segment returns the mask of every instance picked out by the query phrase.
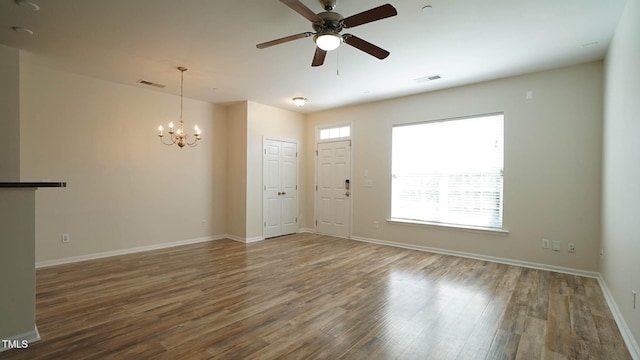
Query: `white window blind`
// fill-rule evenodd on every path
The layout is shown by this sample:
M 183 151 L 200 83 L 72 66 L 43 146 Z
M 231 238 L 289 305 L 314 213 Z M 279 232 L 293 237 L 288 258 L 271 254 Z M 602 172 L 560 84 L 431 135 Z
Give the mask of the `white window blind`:
M 396 219 L 411 220 L 477 227 L 502 228 L 503 208 L 503 114 L 493 114 L 474 117 L 395 126 L 392 132 L 392 184 L 391 217 Z

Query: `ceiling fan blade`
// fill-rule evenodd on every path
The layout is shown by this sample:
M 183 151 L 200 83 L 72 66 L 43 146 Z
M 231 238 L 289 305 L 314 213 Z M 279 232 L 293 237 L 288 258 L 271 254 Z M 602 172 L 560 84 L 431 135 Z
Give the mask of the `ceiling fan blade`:
M 280 0 L 281 2 L 300 14 L 301 15 L 306 18 L 313 23 L 322 23 L 323 21 L 319 16 L 298 0 Z
M 343 41 L 348 44 L 381 60 L 386 58 L 390 53 L 387 51 L 381 48 L 362 39 L 351 34 L 343 34 Z
M 349 28 L 375 21 L 390 17 L 397 15 L 397 11 L 391 4 L 386 4 L 381 6 L 353 15 L 343 19 L 342 23 L 345 28 Z
M 312 66 L 315 67 L 323 65 L 327 52 L 328 51 L 323 50 L 318 47 L 316 47 L 316 49 L 312 63 Z
M 292 35 L 277 39 L 262 43 L 256 45 L 257 49 L 261 49 L 272 46 L 298 39 L 308 37 L 313 35 L 315 33 L 309 32 L 305 32 L 298 34 Z

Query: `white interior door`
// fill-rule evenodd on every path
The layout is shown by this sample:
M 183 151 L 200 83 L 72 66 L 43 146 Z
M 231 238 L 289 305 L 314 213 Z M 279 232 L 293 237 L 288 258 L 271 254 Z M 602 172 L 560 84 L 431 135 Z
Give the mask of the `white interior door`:
M 282 191 L 281 200 L 281 235 L 296 233 L 298 230 L 297 215 L 297 143 L 281 142 L 281 187 Z
M 298 228 L 297 221 L 297 144 L 287 142 L 264 139 L 263 175 L 263 216 L 264 226 L 263 237 L 268 238 L 297 232 Z
M 351 142 L 348 140 L 332 142 L 319 143 L 317 149 L 317 172 L 316 212 L 317 220 L 316 232 L 339 237 L 349 238 L 350 233 L 351 197 L 350 199 Z

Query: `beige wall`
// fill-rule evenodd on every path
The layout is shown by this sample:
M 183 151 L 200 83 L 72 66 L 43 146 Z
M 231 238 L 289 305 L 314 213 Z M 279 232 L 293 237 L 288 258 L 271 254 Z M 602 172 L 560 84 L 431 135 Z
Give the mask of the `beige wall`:
M 263 138 L 289 141 L 298 143 L 299 153 L 303 143 L 305 124 L 303 115 L 298 113 L 269 106 L 249 101 L 244 101 L 227 107 L 228 126 L 228 164 L 227 168 L 228 202 L 227 231 L 230 236 L 237 240 L 244 241 L 252 241 L 261 240 L 263 235 L 262 196 L 262 145 Z M 304 197 L 299 195 L 299 220 L 304 221 Z M 303 179 L 304 163 L 299 163 L 299 179 Z M 299 194 L 304 194 L 304 182 L 299 180 Z
M 602 241 L 603 255 L 601 261 L 601 272 L 623 317 L 635 339 L 636 354 L 640 354 L 640 278 L 640 144 L 639 138 L 640 129 L 640 0 L 629 0 L 627 4 L 606 58 L 606 83 L 604 137 L 603 209 L 602 224 Z M 631 290 L 638 292 L 636 309 L 633 309 Z
M 34 221 L 35 209 L 35 189 L 0 189 L 0 229 L 2 229 L 0 259 L 0 274 L 2 274 L 2 291 L 0 297 L 0 339 L 6 339 L 19 336 L 22 341 L 24 336 L 30 333 L 33 338 L 35 334 L 35 278 L 34 259 L 35 241 Z M 5 350 L 0 345 L 0 351 Z
M 184 118 L 189 130 L 197 122 L 203 133 L 203 139 L 197 147 L 179 149 L 162 145 L 156 135 L 158 125 L 179 120 L 179 97 L 130 86 L 121 85 L 22 63 L 20 70 L 21 138 L 21 169 L 23 181 L 48 179 L 69 182 L 65 190 L 39 192 L 36 214 L 36 261 L 43 261 L 127 249 L 171 242 L 205 238 L 225 233 L 226 177 L 226 109 L 206 102 L 185 99 Z M 61 234 L 70 234 L 71 244 L 61 244 Z
M 0 128 L 5 135 L 0 143 L 0 181 L 20 181 L 20 123 L 19 100 L 19 51 L 16 49 L 0 45 Z
M 313 152 L 316 127 L 322 124 L 353 122 L 353 213 L 352 236 L 476 254 L 597 272 L 600 226 L 601 146 L 603 79 L 603 67 L 601 61 L 571 67 L 379 102 L 315 113 L 308 116 L 306 140 L 307 144 L 307 214 L 314 214 L 314 163 Z M 505 112 L 505 183 L 504 226 L 510 234 L 504 235 L 386 223 L 390 215 L 391 127 L 395 124 L 456 117 L 495 112 Z M 541 238 L 561 241 L 564 249 L 558 253 L 541 247 Z M 373 187 L 363 187 L 365 169 L 369 174 L 368 179 L 373 181 Z M 567 242 L 575 242 L 576 252 L 571 254 L 566 251 Z M 528 101 L 525 97 L 526 91 L 533 91 L 533 99 Z M 374 222 L 379 222 L 379 228 L 375 228 Z
M 246 219 L 247 173 L 247 103 L 243 102 L 238 104 L 230 105 L 227 110 L 228 112 L 228 151 L 227 182 L 228 186 L 227 197 L 228 211 L 227 218 L 227 233 L 233 237 L 242 240 L 246 238 Z
M 594 271 L 598 270 L 600 199 L 602 84 L 602 64 L 598 62 L 391 100 L 316 113 L 306 116 L 297 113 L 250 102 L 223 107 L 186 99 L 185 120 L 189 125 L 197 120 L 205 135 L 199 147 L 181 149 L 161 146 L 154 132 L 158 124 L 177 119 L 177 97 L 130 86 L 120 85 L 26 64 L 21 67 L 23 180 L 57 180 L 70 182 L 67 190 L 42 193 L 37 226 L 37 261 L 41 261 L 226 234 L 249 240 L 262 236 L 261 150 L 263 137 L 299 142 L 300 228 L 312 227 L 314 210 L 314 160 L 315 128 L 321 124 L 354 122 L 354 201 L 353 236 Z M 505 227 L 510 231 L 508 236 L 389 224 L 385 221 L 389 216 L 390 131 L 392 124 L 486 113 L 505 111 Z M 541 249 L 541 238 L 563 241 L 563 252 L 557 253 Z M 375 184 L 371 189 L 362 186 L 365 169 Z M 71 234 L 71 245 L 61 245 L 60 234 Z M 565 252 L 568 241 L 576 243 L 576 254 Z M 526 90 L 534 92 L 533 100 L 525 100 Z
M 179 101 L 177 97 L 136 87 L 116 84 L 25 63 L 21 68 L 22 180 L 48 180 L 69 182 L 64 191 L 42 193 L 38 200 L 36 235 L 37 241 L 36 258 L 39 262 L 118 251 L 180 241 L 199 240 L 228 234 L 239 241 L 262 239 L 262 141 L 264 137 L 297 142 L 302 148 L 305 127 L 304 115 L 252 102 L 223 106 L 185 99 L 184 118 L 189 128 L 197 121 L 203 132 L 203 139 L 197 147 L 180 149 L 161 145 L 156 135 L 157 126 L 179 118 Z M 71 244 L 61 244 L 61 234 L 70 234 Z M 299 209 L 299 220 L 304 221 L 304 204 Z M 304 193 L 304 182 L 300 180 L 300 194 Z M 299 164 L 299 171 L 304 171 L 304 164 Z
M 262 198 L 263 198 L 262 181 L 263 138 L 294 142 L 298 144 L 299 160 L 304 157 L 304 136 L 305 122 L 302 114 L 253 102 L 248 102 L 247 155 L 247 231 L 246 238 L 251 239 L 261 238 L 263 233 Z M 298 161 L 298 183 L 299 187 L 298 196 L 299 205 L 298 209 L 299 227 L 304 227 L 304 200 L 305 189 L 304 184 L 304 162 Z

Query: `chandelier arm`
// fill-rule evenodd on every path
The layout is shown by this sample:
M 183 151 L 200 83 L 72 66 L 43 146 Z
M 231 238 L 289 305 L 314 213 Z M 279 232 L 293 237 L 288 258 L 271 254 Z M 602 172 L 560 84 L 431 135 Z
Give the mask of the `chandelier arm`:
M 191 147 L 195 147 L 197 143 L 198 140 L 200 140 L 198 136 L 196 136 L 192 142 L 188 142 L 187 140 L 186 144 Z
M 173 145 L 177 142 L 176 141 L 174 138 L 173 134 L 171 134 L 171 141 L 173 142 L 168 143 L 164 141 L 164 136 L 159 136 L 161 141 L 164 145 L 169 145 L 167 146 Z

